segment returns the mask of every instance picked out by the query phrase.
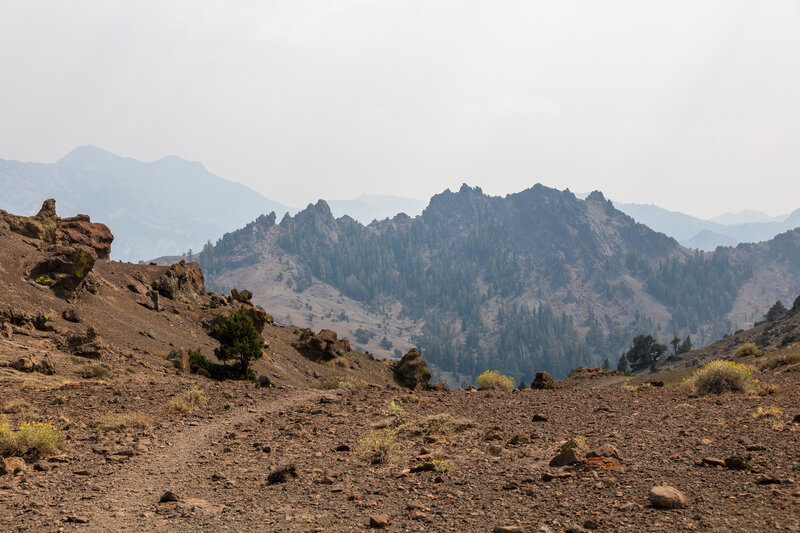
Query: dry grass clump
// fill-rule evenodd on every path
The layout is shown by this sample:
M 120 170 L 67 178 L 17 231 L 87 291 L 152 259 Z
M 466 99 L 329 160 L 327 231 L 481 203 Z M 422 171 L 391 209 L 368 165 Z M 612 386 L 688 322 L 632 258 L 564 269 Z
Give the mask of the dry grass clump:
M 779 387 L 774 384 L 764 384 L 759 388 L 757 392 L 759 396 L 766 396 L 774 394 L 779 391 Z
M 777 418 L 781 417 L 784 413 L 780 409 L 771 406 L 766 408 L 759 407 L 750 415 L 757 420 L 768 418 Z
M 710 362 L 698 370 L 691 376 L 683 380 L 683 384 L 693 395 L 700 396 L 730 392 L 736 392 L 741 393 L 750 391 L 754 384 L 751 371 L 746 365 L 726 360 L 716 360 Z
M 99 365 L 86 364 L 79 367 L 78 370 L 82 378 L 87 379 L 98 379 L 103 380 L 109 377 L 110 373 L 109 369 L 103 366 Z
M 393 400 L 387 405 L 386 410 L 388 414 L 393 415 L 398 415 L 403 413 L 406 410 L 398 404 Z
M 329 390 L 340 389 L 359 390 L 368 386 L 368 383 L 363 379 L 353 376 L 330 376 L 319 380 L 312 386 L 315 388 L 321 390 Z
M 398 429 L 398 434 L 405 435 L 448 435 L 467 430 L 476 426 L 474 421 L 464 418 L 456 417 L 447 413 L 441 413 L 434 415 L 428 416 L 416 421 L 412 421 L 402 425 Z
M 196 386 L 193 386 L 188 388 L 171 400 L 165 407 L 168 412 L 177 413 L 189 413 L 206 404 L 208 400 L 203 390 Z
M 344 368 L 348 368 L 350 365 L 349 361 L 345 356 L 340 356 L 328 361 L 320 360 L 319 363 L 332 368 L 339 367 Z
M 734 353 L 734 357 L 738 358 L 753 355 L 758 356 L 762 356 L 765 354 L 760 350 L 759 350 L 755 344 L 751 343 L 744 343 L 737 348 Z
M 28 418 L 36 417 L 38 413 L 36 409 L 26 401 L 22 399 L 15 399 L 17 400 L 12 400 L 5 403 L 2 408 L 2 413 L 13 414 L 21 414 Z
M 147 414 L 139 412 L 127 413 L 109 414 L 102 417 L 97 424 L 97 428 L 107 431 L 120 431 L 126 429 L 148 429 L 151 425 L 151 420 Z
M 357 457 L 369 464 L 375 465 L 388 463 L 392 461 L 399 455 L 401 447 L 397 439 L 397 435 L 392 429 L 381 429 L 368 431 L 358 442 L 358 448 L 356 452 Z
M 412 404 L 420 403 L 420 398 L 417 396 L 413 394 L 409 394 L 402 396 L 400 399 L 401 402 L 406 403 Z
M 764 371 L 766 370 L 770 370 L 785 366 L 788 366 L 800 363 L 800 353 L 792 352 L 794 353 L 782 353 L 770 358 L 761 365 L 760 370 Z
M 515 386 L 515 381 L 513 377 L 507 376 L 502 374 L 498 371 L 494 370 L 487 370 L 477 377 L 476 381 L 482 390 L 512 390 Z
M 51 454 L 57 451 L 66 449 L 66 442 L 61 434 L 56 428 L 49 424 L 37 422 L 26 422 L 22 424 L 15 430 L 7 420 L 5 415 L 0 415 L 0 457 L 17 455 L 32 460 Z

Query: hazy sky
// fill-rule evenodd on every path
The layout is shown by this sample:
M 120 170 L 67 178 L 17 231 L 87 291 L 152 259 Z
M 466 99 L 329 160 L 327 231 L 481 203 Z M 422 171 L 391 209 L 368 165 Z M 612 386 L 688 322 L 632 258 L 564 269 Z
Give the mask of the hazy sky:
M 599 189 L 616 200 L 655 204 L 701 216 L 753 207 L 777 215 L 800 207 L 800 4 L 797 0 L 583 1 L 348 0 L 330 1 L 71 1 L 0 0 L 0 158 L 52 162 L 78 145 L 92 144 L 121 155 L 152 161 L 170 153 L 201 162 L 220 176 L 249 185 L 269 198 L 298 207 L 320 198 L 348 198 L 363 193 L 423 197 L 466 182 L 495 195 L 518 191 L 536 183 L 583 192 Z

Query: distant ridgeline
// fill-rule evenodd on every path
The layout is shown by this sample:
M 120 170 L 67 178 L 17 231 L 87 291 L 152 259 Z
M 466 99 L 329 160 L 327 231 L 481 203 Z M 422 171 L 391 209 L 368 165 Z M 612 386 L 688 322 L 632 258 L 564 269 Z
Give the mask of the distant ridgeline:
M 785 287 L 769 287 L 760 308 L 739 310 L 752 315 L 776 299 L 800 292 L 797 233 L 791 231 L 768 243 L 727 248 L 704 254 L 683 248 L 673 239 L 653 231 L 614 208 L 598 191 L 584 201 L 567 192 L 539 186 L 504 197 L 491 197 L 465 185 L 457 192 L 446 191 L 433 197 L 421 217 L 401 215 L 365 226 L 348 217 L 334 218 L 324 200 L 275 225 L 275 215 L 264 216 L 204 249 L 198 258 L 212 285 L 216 276 L 231 269 L 257 268 L 268 240 L 276 243 L 281 253 L 291 254 L 301 267 L 279 281 L 302 293 L 316 279 L 380 313 L 401 302 L 403 318 L 422 323 L 422 334 L 412 339 L 437 370 L 470 379 L 490 367 L 528 382 L 541 369 L 562 377 L 572 368 L 586 364 L 599 365 L 607 358 L 613 365 L 635 335 L 650 334 L 666 342 L 675 335 L 691 335 L 699 346 L 745 325 L 733 321 L 737 297 L 744 286 L 758 284 L 768 271 L 785 277 Z

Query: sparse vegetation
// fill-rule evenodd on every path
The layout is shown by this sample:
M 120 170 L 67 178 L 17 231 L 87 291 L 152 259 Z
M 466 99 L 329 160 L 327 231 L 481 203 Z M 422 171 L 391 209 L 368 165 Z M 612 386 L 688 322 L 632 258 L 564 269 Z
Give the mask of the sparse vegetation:
M 97 379 L 104 380 L 110 376 L 110 370 L 104 366 L 100 365 L 85 364 L 78 368 L 78 371 L 83 379 Z
M 386 409 L 387 413 L 391 415 L 397 415 L 401 414 L 406 410 L 398 404 L 393 400 L 388 404 L 388 405 Z
M 0 415 L 0 457 L 18 455 L 30 460 L 34 460 L 51 454 L 57 451 L 66 449 L 66 442 L 60 432 L 50 424 L 38 422 L 24 422 L 15 430 L 4 415 Z
M 494 370 L 487 370 L 478 376 L 476 381 L 482 390 L 512 390 L 515 386 L 515 381 L 513 377 L 507 376 L 502 374 L 498 371 Z
M 29 403 L 22 399 L 18 399 L 14 400 L 11 400 L 5 403 L 2 408 L 2 413 L 13 414 L 19 414 L 23 415 L 27 418 L 33 418 L 38 414 L 36 409 Z
M 777 418 L 781 417 L 784 413 L 779 409 L 775 407 L 770 407 L 764 408 L 760 406 L 750 415 L 757 420 L 768 418 Z
M 385 464 L 390 462 L 396 458 L 400 451 L 400 445 L 397 439 L 397 435 L 392 429 L 378 429 L 367 432 L 358 442 L 358 450 L 355 452 L 358 458 L 372 465 Z
M 131 413 L 108 414 L 102 417 L 97 424 L 97 428 L 107 431 L 121 431 L 127 429 L 148 429 L 151 425 L 151 420 L 147 414 L 139 412 L 133 412 Z
M 167 411 L 175 413 L 189 413 L 206 404 L 208 400 L 203 390 L 196 386 L 193 386 L 188 388 L 167 403 L 166 407 Z
M 751 343 L 744 343 L 737 348 L 734 353 L 734 357 L 739 358 L 752 355 L 760 356 L 764 354 L 757 348 L 755 344 Z
M 402 425 L 398 429 L 398 434 L 409 435 L 448 435 L 463 431 L 477 426 L 474 421 L 464 418 L 456 417 L 448 413 L 442 413 L 425 417 L 419 420 L 412 421 Z
M 710 362 L 698 370 L 691 376 L 683 380 L 684 386 L 688 388 L 693 395 L 702 396 L 712 394 L 721 394 L 727 392 L 747 392 L 751 390 L 754 384 L 751 371 L 746 365 L 726 360 L 716 360 Z
M 368 386 L 368 383 L 363 379 L 353 376 L 330 376 L 319 380 L 312 386 L 315 388 L 321 390 L 329 390 L 342 389 L 359 390 Z
M 763 384 L 758 390 L 758 395 L 762 396 L 766 396 L 774 394 L 779 391 L 779 386 L 772 384 Z
M 788 366 L 800 363 L 800 353 L 793 353 L 781 353 L 771 357 L 760 366 L 760 370 L 764 371 L 766 370 L 770 370 L 785 366 Z
M 189 359 L 191 372 L 204 377 L 218 381 L 222 381 L 230 379 L 235 380 L 245 379 L 249 381 L 256 381 L 257 377 L 253 371 L 248 368 L 244 376 L 240 372 L 238 366 L 215 363 L 208 360 L 199 350 L 188 350 Z

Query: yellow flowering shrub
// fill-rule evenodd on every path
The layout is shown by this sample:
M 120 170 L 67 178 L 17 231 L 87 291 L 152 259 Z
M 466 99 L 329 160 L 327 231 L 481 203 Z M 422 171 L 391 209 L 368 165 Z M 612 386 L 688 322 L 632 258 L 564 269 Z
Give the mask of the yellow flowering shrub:
M 691 376 L 683 380 L 683 384 L 692 394 L 700 396 L 712 394 L 721 394 L 727 392 L 747 392 L 751 390 L 756 382 L 752 376 L 751 370 L 745 365 L 727 360 L 714 360 L 699 369 Z
M 502 374 L 498 371 L 494 370 L 487 370 L 478 376 L 476 381 L 482 390 L 512 390 L 515 386 L 515 381 L 513 377 L 507 376 Z
M 0 416 L 0 456 L 20 455 L 34 460 L 66 448 L 66 442 L 58 430 L 50 424 L 38 422 L 24 422 L 15 430 L 7 420 L 5 416 Z

